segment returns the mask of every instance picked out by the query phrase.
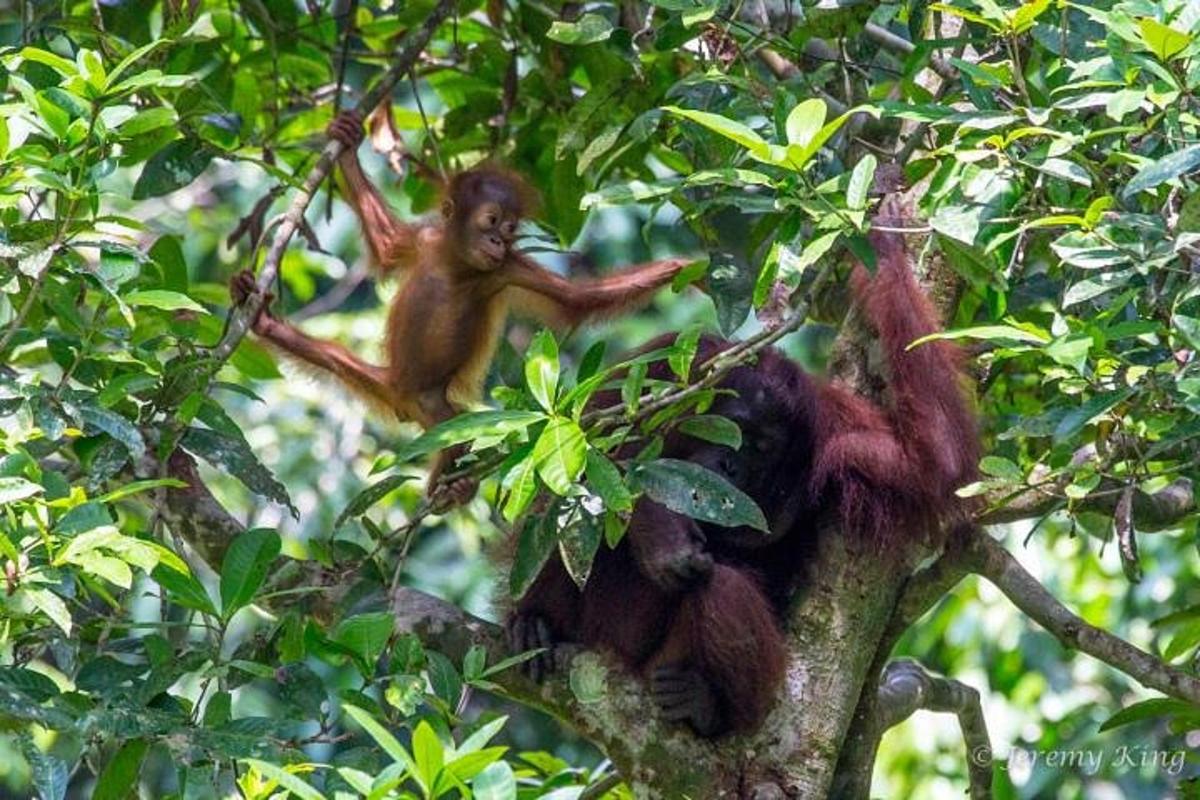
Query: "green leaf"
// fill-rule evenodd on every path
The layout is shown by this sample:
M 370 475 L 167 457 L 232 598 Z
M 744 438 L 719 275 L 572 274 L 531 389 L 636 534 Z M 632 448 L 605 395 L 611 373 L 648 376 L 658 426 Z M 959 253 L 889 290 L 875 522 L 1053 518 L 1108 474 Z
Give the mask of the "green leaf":
M 475 800 L 517 800 L 517 789 L 516 778 L 510 765 L 504 761 L 497 761 L 475 776 L 472 782 L 472 790 Z
M 169 311 L 184 310 L 207 313 L 206 309 L 186 295 L 182 293 L 166 290 L 139 290 L 123 296 L 123 300 L 130 306 L 147 306 Z
M 70 77 L 78 75 L 78 69 L 75 63 L 54 53 L 34 47 L 25 47 L 16 55 L 22 59 L 42 64 L 51 68 L 64 77 Z
M 1144 44 L 1162 61 L 1168 61 L 1185 49 L 1192 41 L 1192 35 L 1176 30 L 1150 17 L 1143 17 L 1138 20 L 1138 29 Z
M 451 778 L 458 783 L 464 783 L 470 780 L 487 767 L 496 762 L 506 753 L 508 748 L 502 745 L 460 755 L 445 765 L 444 776 Z
M 158 479 L 148 479 L 129 482 L 94 499 L 96 503 L 112 503 L 143 492 L 163 487 L 170 488 L 185 488 L 188 484 L 183 481 L 172 478 L 162 478 Z
M 21 590 L 28 599 L 66 634 L 70 635 L 72 627 L 72 619 L 69 611 L 64 601 L 57 595 L 46 589 L 24 587 Z
M 413 480 L 415 476 L 396 474 L 387 477 L 371 485 L 358 493 L 335 520 L 334 528 L 340 527 L 350 518 L 360 516 L 389 494 L 407 482 Z
M 158 564 L 151 573 L 153 579 L 167 592 L 169 600 L 177 605 L 217 617 L 218 613 L 207 591 L 195 576 Z
M 452 710 L 456 709 L 461 698 L 462 690 L 462 680 L 453 663 L 444 655 L 435 651 L 427 651 L 427 670 L 431 686 L 435 695 L 443 701 Z
M 373 666 L 386 647 L 394 629 L 395 622 L 394 617 L 390 612 L 373 612 L 350 617 L 342 620 L 334 630 L 331 638 L 357 655 L 364 665 Z
M 697 464 L 675 459 L 656 459 L 640 466 L 632 475 L 637 488 L 644 492 L 647 496 L 671 510 L 695 519 L 729 527 L 749 526 L 762 531 L 768 531 L 766 519 L 754 501 L 719 475 Z
M 673 374 L 682 381 L 688 380 L 697 349 L 701 331 L 699 326 L 692 325 L 677 335 L 667 359 Z
M 277 782 L 281 787 L 302 800 L 326 800 L 321 793 L 287 769 L 268 762 L 254 759 L 243 759 L 244 763 L 248 764 L 261 775 Z M 303 766 L 292 764 L 291 769 L 303 768 Z
M 544 328 L 535 335 L 526 353 L 525 366 L 526 381 L 532 395 L 546 412 L 553 412 L 555 395 L 559 378 L 559 356 L 557 344 L 552 334 Z
M 247 338 L 242 340 L 231 356 L 230 363 L 240 372 L 247 377 L 256 380 L 268 380 L 281 378 L 282 375 L 271 352 L 261 345 Z
M 1135 393 L 1137 387 L 1127 387 L 1117 391 L 1097 395 L 1065 415 L 1054 430 L 1053 438 L 1057 443 L 1068 439 L 1083 429 L 1086 425 Z
M 547 416 L 543 412 L 515 410 L 494 410 L 460 414 L 430 429 L 396 452 L 396 463 L 404 463 L 416 457 L 444 449 L 453 445 L 485 437 L 490 438 L 526 429 L 531 425 L 545 420 Z
M 825 122 L 827 115 L 827 107 L 825 102 L 818 98 L 805 100 L 797 105 L 788 115 L 785 124 L 785 129 L 788 143 L 802 148 L 808 146 L 818 134 Z
M 1098 732 L 1104 732 L 1125 725 L 1145 720 L 1191 712 L 1193 707 L 1182 701 L 1170 698 L 1153 698 L 1146 700 L 1140 701 L 1124 708 L 1112 716 L 1100 725 Z
M 559 535 L 559 546 L 562 562 L 569 576 L 581 588 L 585 585 L 591 569 L 594 557 L 599 547 L 603 534 L 600 520 L 589 514 L 584 514 L 579 520 L 565 528 Z
M 132 457 L 139 458 L 145 453 L 145 444 L 140 432 L 129 420 L 119 414 L 95 405 L 87 404 L 78 408 L 79 416 L 88 428 L 95 429 L 107 434 L 124 446 Z
M 552 506 L 541 518 L 528 518 L 517 534 L 517 545 L 509 578 L 509 588 L 511 596 L 515 598 L 521 597 L 531 585 L 557 545 L 556 507 Z
M 556 416 L 549 421 L 536 442 L 532 454 L 532 459 L 538 474 L 550 490 L 560 495 L 566 495 L 583 470 L 586 458 L 587 445 L 583 432 L 574 420 Z
M 6 505 L 30 498 L 44 492 L 44 488 L 23 478 L 17 477 L 0 477 L 0 506 Z
M 1122 197 L 1128 199 L 1142 191 L 1156 187 L 1163 183 L 1188 173 L 1200 166 L 1200 144 L 1195 144 L 1172 153 L 1155 162 L 1142 167 L 1126 185 L 1122 191 Z
M 442 744 L 427 721 L 421 720 L 417 725 L 412 738 L 413 757 L 417 768 L 416 775 L 421 784 L 427 789 L 432 788 L 436 783 L 437 778 L 444 764 L 444 757 Z
M 1072 333 L 1055 339 L 1044 348 L 1046 355 L 1060 365 L 1071 367 L 1082 374 L 1086 366 L 1089 353 L 1093 343 L 1092 337 L 1085 333 Z
M 603 501 L 606 509 L 617 512 L 631 511 L 633 503 L 633 499 L 616 465 L 601 452 L 593 448 L 589 448 L 586 455 L 585 473 L 589 486 Z
M 679 431 L 695 438 L 714 443 L 727 446 L 735 450 L 740 449 L 742 441 L 741 430 L 737 423 L 730 419 L 719 415 L 696 415 L 684 419 L 678 426 Z
M 286 489 L 257 458 L 243 439 L 219 433 L 210 429 L 192 427 L 188 429 L 182 441 L 184 449 L 204 459 L 214 466 L 234 476 L 253 492 L 287 506 L 298 519 L 298 512 L 293 505 Z
M 877 161 L 874 155 L 868 153 L 860 159 L 852 171 L 847 189 L 846 197 L 847 207 L 852 210 L 862 210 L 866 208 L 868 195 L 872 187 L 877 166 Z
M 92 800 L 122 800 L 136 794 L 137 784 L 142 762 L 149 743 L 144 739 L 135 739 L 125 743 L 109 761 L 100 774 L 93 789 Z
M 398 764 L 402 764 L 411 772 L 415 772 L 415 763 L 412 757 L 394 736 L 377 722 L 367 711 L 352 705 L 345 704 L 342 709 Z
M 172 108 L 159 106 L 138 113 L 121 124 L 118 128 L 119 133 L 125 137 L 133 137 L 153 130 L 177 124 L 178 116 Z
M 32 744 L 28 744 L 24 749 L 24 755 L 30 766 L 32 781 L 40 800 L 65 800 L 70 777 L 70 767 L 66 762 L 55 756 L 43 753 Z
M 605 17 L 592 13 L 586 13 L 578 20 L 574 22 L 567 22 L 560 20 L 554 21 L 546 34 L 546 38 L 568 45 L 582 45 L 607 40 L 613 31 L 613 26 Z
M 258 528 L 247 531 L 235 538 L 228 548 L 222 566 L 220 578 L 220 593 L 222 604 L 222 616 L 227 620 L 238 610 L 250 603 L 263 583 L 272 564 L 281 551 L 281 541 L 278 533 L 271 529 Z
M 1051 338 L 1046 334 L 1008 325 L 988 325 L 950 330 L 927 335 L 916 340 L 909 345 L 906 349 L 912 349 L 930 341 L 962 339 L 962 338 L 984 340 L 1004 344 L 1012 342 L 1026 342 L 1036 344 L 1048 344 Z
M 750 128 L 741 123 L 713 113 L 685 109 L 675 106 L 664 106 L 664 110 L 695 122 L 745 147 L 754 158 L 763 161 L 771 162 L 770 145 Z
M 133 189 L 132 200 L 142 200 L 167 194 L 190 184 L 208 165 L 213 157 L 212 149 L 198 140 L 189 138 L 172 142 L 152 156 L 146 164 Z
M 507 493 L 503 511 L 504 518 L 512 524 L 528 507 L 536 495 L 537 491 L 536 467 L 531 454 L 532 448 L 529 449 L 505 474 L 502 487 Z

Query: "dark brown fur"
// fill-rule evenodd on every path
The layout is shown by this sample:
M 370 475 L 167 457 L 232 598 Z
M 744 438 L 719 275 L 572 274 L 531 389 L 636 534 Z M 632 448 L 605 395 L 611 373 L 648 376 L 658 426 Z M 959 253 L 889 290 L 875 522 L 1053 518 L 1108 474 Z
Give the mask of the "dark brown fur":
M 756 366 L 734 369 L 723 385 L 737 390 L 738 398 L 719 400 L 714 411 L 740 418 L 744 441 L 742 453 L 673 434 L 666 443 L 663 455 L 693 460 L 720 471 L 757 501 L 770 523 L 771 535 L 698 524 L 643 498 L 636 505 L 627 535 L 616 549 L 601 548 L 585 589 L 578 590 L 557 558 L 552 558 L 517 606 L 509 624 L 516 648 L 553 647 L 564 641 L 608 649 L 650 680 L 652 693 L 666 718 L 687 723 L 704 736 L 754 729 L 774 702 L 786 665 L 782 623 L 816 535 L 816 520 L 829 513 L 839 516 L 845 528 L 877 545 L 883 558 L 904 540 L 922 536 L 956 513 L 959 506 L 954 490 L 972 478 L 979 453 L 975 423 L 964 395 L 957 353 L 940 341 L 908 350 L 910 342 L 937 329 L 933 311 L 909 270 L 901 238 L 897 234 L 872 233 L 880 268 L 873 278 L 858 268 L 853 280 L 858 301 L 878 331 L 889 365 L 890 403 L 882 408 L 837 386 L 814 379 L 777 351 L 763 352 Z M 701 344 L 698 364 L 725 345 L 707 338 Z M 778 447 L 745 452 L 761 441 L 777 441 Z M 539 672 L 554 663 L 543 657 L 532 665 Z

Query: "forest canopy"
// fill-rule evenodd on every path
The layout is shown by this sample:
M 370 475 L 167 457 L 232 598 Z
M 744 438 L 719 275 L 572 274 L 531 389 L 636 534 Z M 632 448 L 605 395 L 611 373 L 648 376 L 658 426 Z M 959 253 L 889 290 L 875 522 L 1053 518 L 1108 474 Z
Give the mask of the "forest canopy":
M 1200 432 L 1200 194 L 1200 4 L 1192 0 L 951 0 L 947 2 L 640 0 L 589 3 L 354 0 L 13 0 L 0 7 L 0 788 L 7 797 L 325 798 L 920 797 L 1196 796 L 1200 762 L 1200 557 L 1193 490 Z M 878 265 L 866 237 L 881 197 L 903 193 L 912 215 L 901 232 L 947 330 L 928 338 L 960 345 L 983 438 L 978 479 L 959 489 L 973 516 L 944 547 L 921 543 L 890 559 L 833 530 L 798 571 L 810 578 L 786 625 L 791 667 L 780 705 L 755 736 L 704 742 L 658 718 L 638 678 L 589 651 L 541 687 L 526 678 L 532 654 L 507 647 L 501 617 L 553 553 L 583 586 L 598 552 L 618 545 L 643 497 L 708 525 L 766 527 L 754 500 L 705 467 L 661 454 L 672 432 L 737 449 L 744 431 L 712 410 L 727 375 L 774 345 L 811 372 L 887 399 L 869 319 L 850 309 L 850 264 Z M 689 263 L 642 311 L 560 332 L 517 318 L 505 328 L 478 406 L 423 432 L 298 369 L 250 332 L 258 303 L 306 331 L 380 363 L 394 284 L 373 274 L 327 126 L 349 108 L 367 118 L 363 165 L 402 220 L 439 219 L 445 176 L 487 162 L 515 170 L 540 196 L 517 241 L 538 264 L 572 280 L 596 279 L 624 265 L 677 256 Z M 458 469 L 483 487 L 471 502 L 442 514 L 422 488 L 433 454 L 458 444 L 472 454 Z M 231 303 L 229 278 L 250 267 L 258 286 L 248 306 Z M 698 357 L 703 334 L 739 342 L 723 358 Z M 653 354 L 628 354 L 666 334 Z

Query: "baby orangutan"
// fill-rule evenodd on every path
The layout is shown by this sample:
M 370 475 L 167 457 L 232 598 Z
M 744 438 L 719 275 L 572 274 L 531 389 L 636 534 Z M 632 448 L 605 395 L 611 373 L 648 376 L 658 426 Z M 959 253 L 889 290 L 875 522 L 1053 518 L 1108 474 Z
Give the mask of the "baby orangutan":
M 385 366 L 370 365 L 339 344 L 311 337 L 265 310 L 252 325 L 256 334 L 288 355 L 332 375 L 374 405 L 390 408 L 400 420 L 417 422 L 426 429 L 446 420 L 481 398 L 484 379 L 509 312 L 525 314 L 557 327 L 573 326 L 586 320 L 631 310 L 646 300 L 694 259 L 674 258 L 635 266 L 597 280 L 570 281 L 542 267 L 514 246 L 520 222 L 532 209 L 534 194 L 517 175 L 496 166 L 482 166 L 453 176 L 445 187 L 441 222 L 405 223 L 396 217 L 377 188 L 366 177 L 355 152 L 363 137 L 362 120 L 356 112 L 343 112 L 331 125 L 328 132 L 347 147 L 340 158 L 349 200 L 360 220 L 375 269 L 382 275 L 401 271 L 404 280 L 390 307 Z M 477 488 L 474 480 L 459 480 L 436 492 L 438 475 L 466 451 L 462 445 L 439 454 L 428 484 L 437 508 L 469 501 Z M 231 280 L 231 298 L 239 305 L 254 289 L 254 273 L 244 270 Z

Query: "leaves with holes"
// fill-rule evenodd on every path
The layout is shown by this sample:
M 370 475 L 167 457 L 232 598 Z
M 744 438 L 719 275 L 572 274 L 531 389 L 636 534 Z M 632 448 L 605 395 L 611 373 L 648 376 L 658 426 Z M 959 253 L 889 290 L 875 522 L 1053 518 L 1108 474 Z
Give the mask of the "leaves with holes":
M 639 466 L 632 475 L 635 486 L 649 497 L 671 510 L 701 521 L 709 522 L 728 527 L 748 526 L 763 531 L 769 528 L 761 510 L 752 499 L 721 476 L 697 464 L 676 459 L 662 458 Z

